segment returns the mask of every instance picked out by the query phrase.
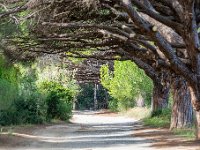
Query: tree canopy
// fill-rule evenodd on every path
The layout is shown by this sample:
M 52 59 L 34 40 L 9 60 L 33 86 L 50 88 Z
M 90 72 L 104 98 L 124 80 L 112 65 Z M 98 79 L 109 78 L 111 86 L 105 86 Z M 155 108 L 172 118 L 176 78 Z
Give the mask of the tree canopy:
M 159 82 L 163 81 L 162 74 L 173 74 L 182 76 L 187 82 L 191 95 L 191 99 L 194 107 L 197 112 L 198 127 L 200 128 L 200 50 L 199 32 L 200 14 L 200 0 L 109 0 L 56 0 L 52 1 L 48 0 L 25 0 L 21 1 L 17 0 L 8 0 L 1 2 L 0 17 L 2 21 L 10 21 L 18 23 L 25 22 L 24 31 L 11 36 L 6 36 L 3 40 L 4 45 L 12 45 L 13 52 L 7 50 L 7 54 L 12 53 L 17 50 L 24 51 L 19 54 L 27 56 L 30 52 L 41 53 L 59 54 L 63 57 L 94 58 L 108 60 L 132 60 L 141 68 L 145 71 L 148 76 L 155 82 Z M 200 138 L 200 129 L 198 135 Z

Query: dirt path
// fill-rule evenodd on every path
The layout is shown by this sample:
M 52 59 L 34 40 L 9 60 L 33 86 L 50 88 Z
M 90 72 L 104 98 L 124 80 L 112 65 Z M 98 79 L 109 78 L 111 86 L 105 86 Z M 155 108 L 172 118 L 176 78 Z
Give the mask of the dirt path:
M 175 136 L 164 133 L 162 130 L 159 132 L 154 129 L 148 129 L 143 127 L 138 121 L 128 118 L 118 116 L 110 114 L 109 115 L 95 114 L 95 112 L 76 112 L 70 124 L 63 124 L 47 126 L 33 129 L 33 132 L 28 132 L 28 130 L 22 134 L 16 133 L 9 135 L 0 135 L 0 150 L 150 150 L 157 149 L 188 150 L 200 150 L 200 145 L 192 143 L 192 142 L 184 144 L 178 137 L 175 141 Z M 167 144 L 169 139 L 171 139 L 170 145 Z M 173 144 L 178 141 L 180 143 Z

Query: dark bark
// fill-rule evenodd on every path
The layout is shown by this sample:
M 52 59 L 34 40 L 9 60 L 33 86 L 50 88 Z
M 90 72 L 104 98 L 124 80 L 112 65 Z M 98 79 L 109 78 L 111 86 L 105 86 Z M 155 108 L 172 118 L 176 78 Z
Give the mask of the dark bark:
M 193 118 L 193 110 L 192 106 L 190 93 L 187 82 L 181 77 L 177 77 L 179 76 L 172 78 L 172 85 L 171 83 L 172 88 L 173 98 L 173 103 L 172 112 L 170 129 L 177 128 L 187 128 L 192 126 Z
M 152 103 L 152 112 L 153 112 L 164 109 L 168 107 L 168 103 L 169 95 L 170 88 L 168 84 L 163 85 L 160 83 L 154 82 L 153 96 Z

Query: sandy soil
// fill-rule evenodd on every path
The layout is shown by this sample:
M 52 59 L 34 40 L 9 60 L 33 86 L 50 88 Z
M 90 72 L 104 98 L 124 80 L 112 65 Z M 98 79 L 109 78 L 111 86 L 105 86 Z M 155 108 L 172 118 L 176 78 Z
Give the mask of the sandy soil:
M 11 130 L 9 128 L 5 128 L 3 132 L 0 135 L 0 150 L 67 150 L 132 150 L 151 150 L 155 149 L 178 150 L 200 150 L 200 143 L 193 141 L 188 141 L 185 139 L 174 135 L 166 129 L 158 129 L 150 128 L 142 126 L 142 124 L 136 120 L 119 116 L 119 115 L 108 112 L 76 112 L 70 123 L 62 123 L 49 125 L 31 126 L 26 126 L 16 127 Z

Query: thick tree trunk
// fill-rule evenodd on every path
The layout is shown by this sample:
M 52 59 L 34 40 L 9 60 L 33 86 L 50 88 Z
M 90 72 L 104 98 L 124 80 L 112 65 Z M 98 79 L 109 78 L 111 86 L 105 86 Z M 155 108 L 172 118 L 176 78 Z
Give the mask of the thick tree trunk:
M 200 111 L 196 111 L 195 115 L 196 113 L 196 139 L 199 140 L 200 140 Z
M 168 107 L 168 103 L 170 90 L 170 76 L 169 72 L 168 72 L 164 70 L 160 70 L 160 71 L 157 75 L 159 79 L 160 80 L 153 80 L 154 86 L 153 91 L 152 108 L 152 113 L 157 111 L 160 110 L 164 109 Z
M 153 112 L 164 109 L 168 107 L 168 102 L 169 96 L 170 86 L 167 84 L 163 85 L 160 83 L 156 83 L 154 82 L 153 94 L 152 105 L 152 112 Z
M 199 93 L 200 93 L 197 87 L 196 89 L 194 86 L 189 86 L 191 97 L 192 104 L 195 111 L 196 121 L 196 139 L 199 140 L 200 140 L 200 108 L 199 101 L 198 101 L 200 98 Z
M 193 118 L 193 110 L 192 106 L 190 93 L 187 82 L 182 78 L 180 77 L 174 77 L 172 80 L 172 84 L 173 102 L 172 112 L 171 123 L 170 129 L 177 128 L 187 128 L 192 126 Z

